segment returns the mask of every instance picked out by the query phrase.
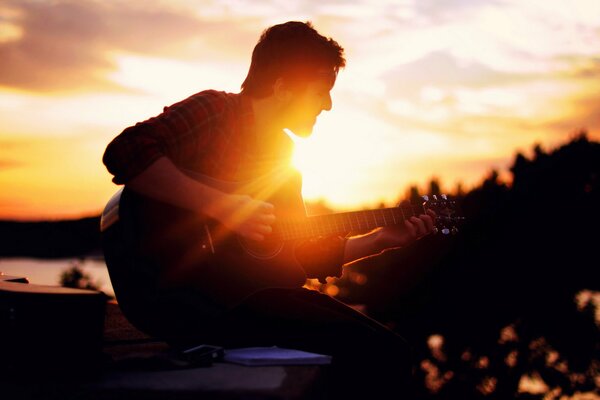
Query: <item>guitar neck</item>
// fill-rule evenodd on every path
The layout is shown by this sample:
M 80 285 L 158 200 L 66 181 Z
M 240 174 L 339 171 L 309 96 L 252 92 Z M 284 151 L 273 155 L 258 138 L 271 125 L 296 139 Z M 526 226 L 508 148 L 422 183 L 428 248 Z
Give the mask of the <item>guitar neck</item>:
M 295 240 L 323 236 L 344 235 L 350 232 L 355 232 L 368 231 L 376 228 L 400 224 L 411 217 L 425 212 L 423 206 L 404 205 L 397 207 L 339 213 L 307 217 L 300 219 L 287 220 L 279 223 L 277 228 L 281 235 L 283 240 Z

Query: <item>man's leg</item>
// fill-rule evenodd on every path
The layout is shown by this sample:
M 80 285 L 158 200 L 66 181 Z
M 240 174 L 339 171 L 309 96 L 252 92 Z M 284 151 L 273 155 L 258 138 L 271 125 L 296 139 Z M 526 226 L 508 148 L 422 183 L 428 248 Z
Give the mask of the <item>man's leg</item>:
M 218 344 L 227 347 L 272 346 L 291 348 L 331 355 L 334 359 L 330 368 L 332 386 L 331 393 L 344 398 L 409 398 L 412 372 L 412 356 L 409 346 L 403 338 L 376 321 L 327 295 L 305 289 L 284 289 L 274 288 L 260 291 L 247 298 L 243 303 L 228 313 L 216 323 L 205 327 L 200 335 L 204 341 Z

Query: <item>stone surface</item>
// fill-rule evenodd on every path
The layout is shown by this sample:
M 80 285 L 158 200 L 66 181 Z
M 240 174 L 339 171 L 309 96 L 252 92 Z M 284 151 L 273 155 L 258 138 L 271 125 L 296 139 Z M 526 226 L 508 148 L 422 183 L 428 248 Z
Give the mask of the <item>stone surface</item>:
M 324 369 L 318 366 L 289 366 L 249 367 L 221 362 L 214 362 L 208 366 L 191 366 L 173 358 L 169 348 L 165 343 L 152 339 L 132 326 L 123 316 L 117 304 L 108 302 L 106 309 L 103 350 L 104 360 L 95 370 L 78 373 L 77 368 L 65 372 L 33 375 L 22 372 L 0 377 L 0 399 L 88 399 L 92 400 L 125 399 L 167 399 L 171 400 L 190 399 L 323 399 Z

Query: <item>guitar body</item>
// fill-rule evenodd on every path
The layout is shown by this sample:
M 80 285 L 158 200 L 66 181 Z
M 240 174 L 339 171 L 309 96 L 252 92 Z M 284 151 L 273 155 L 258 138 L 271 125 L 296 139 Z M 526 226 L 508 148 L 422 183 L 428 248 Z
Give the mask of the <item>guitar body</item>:
M 133 281 L 151 287 L 153 292 L 195 288 L 215 302 L 227 306 L 233 306 L 255 291 L 270 287 L 300 287 L 306 282 L 306 274 L 295 258 L 296 241 L 283 241 L 276 231 L 263 241 L 244 240 L 215 221 L 202 215 L 142 196 L 126 187 L 112 198 L 103 213 L 104 245 L 107 265 L 118 301 L 131 298 Z M 295 187 L 300 184 L 296 177 L 279 183 L 278 189 L 260 199 L 274 203 L 278 218 L 304 217 L 304 208 L 301 197 Z M 263 188 L 262 184 L 244 185 L 222 182 L 203 177 L 194 177 L 220 190 L 238 193 L 250 187 Z M 116 248 L 120 253 L 118 257 L 111 257 Z M 244 193 L 256 197 L 257 193 Z M 111 214 L 114 221 L 109 221 Z

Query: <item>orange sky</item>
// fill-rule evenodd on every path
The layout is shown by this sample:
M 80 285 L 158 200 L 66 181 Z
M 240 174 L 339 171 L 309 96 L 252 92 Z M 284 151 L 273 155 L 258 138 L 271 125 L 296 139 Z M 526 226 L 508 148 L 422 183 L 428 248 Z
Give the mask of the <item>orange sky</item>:
M 516 151 L 528 152 L 535 142 L 547 148 L 563 143 L 578 129 L 587 128 L 592 139 L 600 140 L 600 3 L 596 0 L 501 0 L 457 0 L 438 2 L 428 0 L 276 1 L 179 0 L 175 1 L 5 0 L 0 5 L 0 213 L 0 218 L 31 219 L 73 217 L 98 213 L 115 189 L 100 160 L 106 144 L 125 127 L 159 113 L 163 107 L 205 88 L 237 92 L 247 70 L 253 46 L 264 27 L 289 20 L 311 20 L 319 31 L 336 39 L 346 50 L 348 62 L 333 91 L 334 110 L 319 117 L 313 138 L 300 144 L 297 163 L 305 174 L 305 197 L 312 199 L 323 197 L 336 208 L 351 208 L 396 201 L 410 183 L 422 185 L 435 175 L 449 191 L 461 180 L 467 188 L 478 183 L 493 167 L 505 172 Z

